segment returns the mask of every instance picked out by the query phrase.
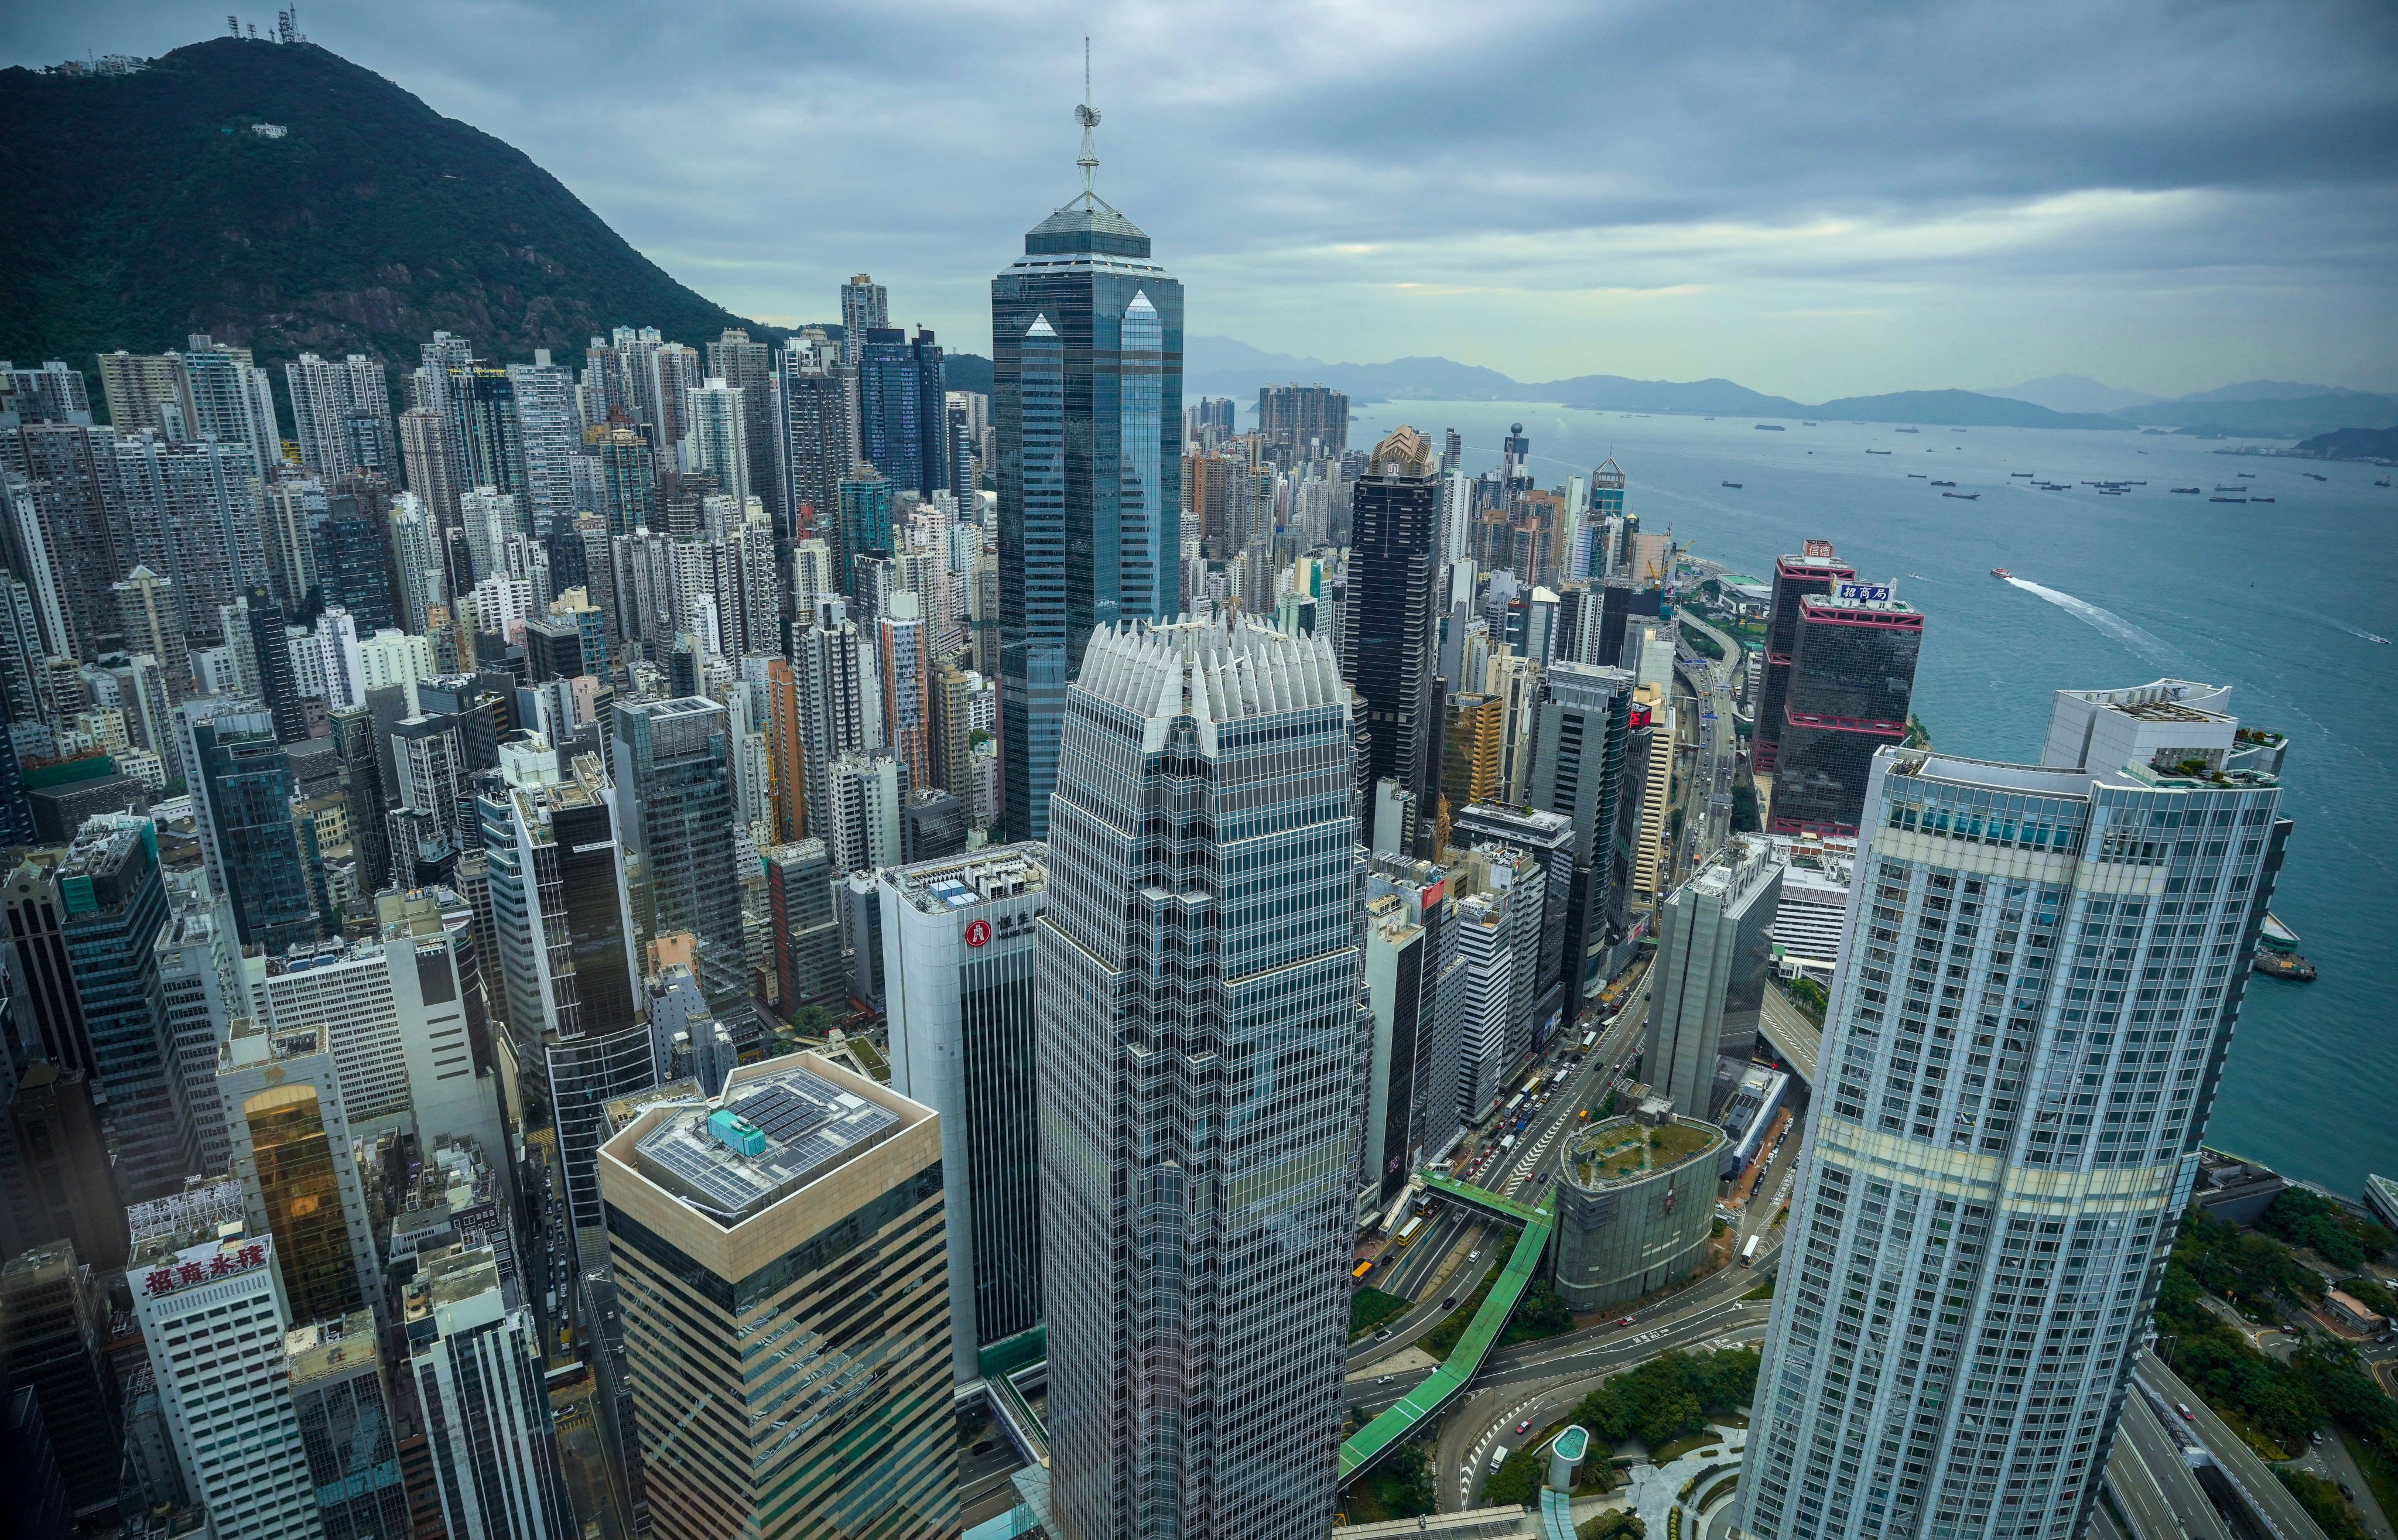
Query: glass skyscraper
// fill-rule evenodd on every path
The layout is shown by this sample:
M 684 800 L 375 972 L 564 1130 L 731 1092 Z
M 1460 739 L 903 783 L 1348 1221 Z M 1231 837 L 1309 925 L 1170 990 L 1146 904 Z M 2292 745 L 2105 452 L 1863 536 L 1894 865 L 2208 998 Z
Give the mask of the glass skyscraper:
M 1094 628 L 1136 620 L 1168 620 L 1179 612 L 1182 288 L 1151 255 L 1151 238 L 1088 188 L 1026 235 L 1024 257 L 992 280 L 993 387 L 998 492 L 1003 754 L 1006 833 L 1018 840 L 1044 838 L 1067 691 Z
M 2089 1521 L 2128 1381 L 2186 1201 L 2288 827 L 2278 816 L 2281 736 L 2240 731 L 2222 689 L 2163 680 L 2135 690 L 2058 693 L 2041 763 L 2009 765 L 1889 746 L 1876 754 L 1807 1143 L 1740 1486 L 1745 1529 L 1765 1540 L 1920 1535 L 1947 1540 L 2078 1536 Z
M 1362 1071 L 1360 861 L 1352 774 L 1352 698 L 1327 640 L 1283 633 L 1246 619 L 1109 628 L 1095 634 L 1067 703 L 1050 828 L 1049 897 L 1036 962 L 1042 1292 L 1048 1325 L 1053 1514 L 1070 1540 L 1190 1534 L 1316 1540 L 1334 1512 Z
M 1439 782 L 1439 719 L 1434 705 L 1440 488 L 1436 458 L 1428 440 L 1404 426 L 1378 445 L 1354 493 L 1348 596 L 1341 614 L 1343 673 L 1365 701 L 1370 753 L 1359 768 L 1360 791 L 1370 799 L 1374 781 L 1392 777 L 1415 795 L 1420 822 L 1429 831 Z M 1435 852 L 1419 844 L 1412 853 L 1428 858 Z

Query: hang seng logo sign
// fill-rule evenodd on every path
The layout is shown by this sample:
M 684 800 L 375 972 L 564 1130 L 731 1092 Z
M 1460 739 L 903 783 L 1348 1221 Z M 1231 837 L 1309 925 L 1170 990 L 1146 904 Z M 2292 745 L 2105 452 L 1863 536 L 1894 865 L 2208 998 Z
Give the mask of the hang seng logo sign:
M 989 943 L 992 936 L 991 926 L 987 920 L 977 918 L 970 922 L 965 930 L 965 940 L 969 947 L 979 948 Z
M 219 1251 L 205 1263 L 190 1260 L 152 1269 L 144 1276 L 143 1286 L 148 1296 L 162 1296 L 184 1288 L 241 1274 L 264 1263 L 264 1247 L 250 1243 L 231 1253 Z

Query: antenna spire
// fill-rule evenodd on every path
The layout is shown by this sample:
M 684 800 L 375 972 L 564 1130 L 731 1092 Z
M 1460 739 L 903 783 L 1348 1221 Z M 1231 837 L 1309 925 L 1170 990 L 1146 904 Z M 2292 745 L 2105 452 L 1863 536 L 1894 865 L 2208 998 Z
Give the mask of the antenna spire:
M 1100 120 L 1100 115 L 1090 104 L 1090 38 L 1084 34 L 1084 98 L 1075 110 L 1075 117 L 1084 129 L 1081 152 L 1077 163 L 1084 174 L 1085 205 L 1094 197 L 1094 178 L 1099 163 L 1092 132 Z

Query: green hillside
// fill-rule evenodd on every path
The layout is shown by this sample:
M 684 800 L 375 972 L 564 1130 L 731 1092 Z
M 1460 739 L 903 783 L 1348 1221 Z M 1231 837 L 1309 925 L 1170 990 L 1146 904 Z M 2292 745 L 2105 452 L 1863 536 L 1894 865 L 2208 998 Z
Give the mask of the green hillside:
M 101 350 L 161 351 L 201 331 L 277 363 L 300 353 L 375 352 L 399 369 L 415 367 L 420 344 L 439 329 L 470 338 L 478 355 L 514 362 L 545 346 L 577 357 L 588 337 L 618 324 L 655 325 L 669 338 L 699 345 L 743 320 L 670 278 L 519 150 L 434 111 L 392 83 L 314 45 L 221 38 L 180 48 L 129 77 L 61 77 L 14 68 L 0 72 L 0 111 L 13 128 L 0 138 L 0 185 L 10 190 L 0 241 L 0 356 L 25 363 L 61 358 L 92 374 Z M 285 127 L 279 139 L 251 131 L 260 123 Z

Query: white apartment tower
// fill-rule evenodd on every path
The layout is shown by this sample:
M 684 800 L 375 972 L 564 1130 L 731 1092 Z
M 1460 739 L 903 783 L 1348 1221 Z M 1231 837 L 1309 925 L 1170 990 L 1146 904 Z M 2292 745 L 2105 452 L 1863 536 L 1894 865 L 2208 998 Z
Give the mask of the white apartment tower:
M 2136 689 L 2058 694 L 2041 763 L 2014 765 L 1886 747 L 1874 759 L 1813 1111 L 1739 1491 L 1746 1531 L 1766 1540 L 1930 1535 L 1939 1540 L 2059 1539 L 2083 1533 L 2197 1159 L 2288 828 L 2278 811 L 2281 736 L 2240 730 L 2222 690 L 2170 680 Z
M 323 1533 L 288 1374 L 284 1337 L 289 1326 L 271 1235 L 245 1232 L 241 1186 L 226 1181 L 192 1186 L 181 1195 L 138 1206 L 128 1213 L 134 1244 L 127 1277 L 168 1429 L 184 1479 L 220 1540 L 313 1540 Z

